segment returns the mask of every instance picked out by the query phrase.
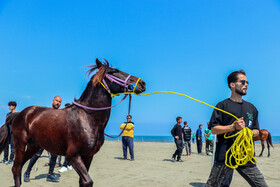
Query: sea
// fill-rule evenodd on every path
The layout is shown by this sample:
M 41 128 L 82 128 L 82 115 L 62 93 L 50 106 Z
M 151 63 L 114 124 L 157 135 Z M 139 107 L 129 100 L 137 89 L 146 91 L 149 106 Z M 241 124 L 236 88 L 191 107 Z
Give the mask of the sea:
M 134 141 L 137 142 L 158 142 L 167 143 L 174 142 L 174 138 L 171 136 L 136 136 L 138 135 L 134 136 Z M 280 136 L 272 136 L 272 144 L 280 144 Z M 117 138 L 108 138 L 110 137 L 105 136 L 105 140 L 114 141 L 121 141 L 121 136 Z M 260 143 L 260 141 L 258 141 L 254 143 Z M 204 142 L 204 137 L 203 140 Z M 116 135 L 114 136 L 116 137 Z

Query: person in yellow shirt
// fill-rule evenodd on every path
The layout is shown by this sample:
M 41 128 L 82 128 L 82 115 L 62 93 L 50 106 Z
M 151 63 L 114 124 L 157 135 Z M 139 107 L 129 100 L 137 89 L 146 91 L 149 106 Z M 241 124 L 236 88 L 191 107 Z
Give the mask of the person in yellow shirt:
M 126 160 L 127 160 L 127 147 L 129 147 L 129 149 L 131 161 L 134 161 L 134 149 L 133 140 L 134 134 L 133 136 L 134 130 L 134 123 L 131 121 L 133 116 L 129 115 L 127 117 L 127 122 L 124 122 L 120 127 L 120 129 L 124 129 L 123 132 L 122 138 L 123 154 L 123 159 Z

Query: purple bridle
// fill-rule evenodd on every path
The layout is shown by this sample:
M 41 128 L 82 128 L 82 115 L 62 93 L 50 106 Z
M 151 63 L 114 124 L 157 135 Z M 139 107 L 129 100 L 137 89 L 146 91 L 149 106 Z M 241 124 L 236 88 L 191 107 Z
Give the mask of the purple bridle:
M 132 76 L 131 75 L 127 75 L 129 76 L 124 80 L 121 79 L 117 77 L 112 75 L 106 74 L 105 77 L 112 82 L 114 82 L 124 87 L 124 92 L 127 92 L 128 91 L 128 87 L 129 85 L 127 83 L 128 79 Z M 102 82 L 106 88 L 109 93 L 110 95 L 111 93 L 111 92 L 105 80 L 103 78 Z
M 132 76 L 130 75 L 129 74 L 125 80 L 123 80 L 117 77 L 112 75 L 106 74 L 105 76 L 109 81 L 114 82 L 124 87 L 124 92 L 126 92 L 128 91 L 128 87 L 129 85 L 127 83 L 128 79 Z M 98 111 L 99 110 L 105 110 L 110 109 L 118 105 L 123 101 L 124 101 L 127 96 L 127 94 L 125 94 L 125 95 L 121 101 L 115 105 L 114 106 L 98 108 L 94 108 L 85 106 L 74 101 L 73 104 L 75 104 L 75 105 L 88 110 Z M 107 93 L 111 94 L 111 92 L 105 80 L 103 78 L 102 82 L 104 86 L 104 88 L 109 92 Z M 130 114 L 130 104 L 129 105 L 129 109 L 128 114 Z M 131 103 L 131 94 L 130 97 L 130 101 L 129 103 Z

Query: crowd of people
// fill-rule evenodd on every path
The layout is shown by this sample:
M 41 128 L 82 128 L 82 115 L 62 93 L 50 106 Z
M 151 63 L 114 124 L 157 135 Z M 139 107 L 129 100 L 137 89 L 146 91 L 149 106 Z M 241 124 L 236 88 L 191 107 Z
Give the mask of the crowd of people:
M 207 127 L 205 128 L 204 132 L 202 131 L 203 127 L 204 126 L 200 123 L 196 132 L 192 132 L 192 130 L 188 125 L 187 121 L 184 121 L 184 126 L 182 127 L 181 125 L 182 121 L 182 117 L 178 116 L 176 119 L 176 123 L 173 128 L 172 127 L 171 133 L 174 138 L 174 140 L 176 147 L 177 148 L 172 157 L 172 160 L 180 162 L 184 162 L 181 158 L 184 148 L 186 151 L 186 156 L 191 156 L 192 152 L 191 145 L 191 141 L 192 139 L 194 145 L 196 139 L 197 148 L 197 152 L 198 154 L 202 154 L 202 142 L 203 136 L 205 137 L 206 147 L 205 146 L 206 154 L 207 155 L 211 156 L 213 153 L 213 138 L 211 130 Z

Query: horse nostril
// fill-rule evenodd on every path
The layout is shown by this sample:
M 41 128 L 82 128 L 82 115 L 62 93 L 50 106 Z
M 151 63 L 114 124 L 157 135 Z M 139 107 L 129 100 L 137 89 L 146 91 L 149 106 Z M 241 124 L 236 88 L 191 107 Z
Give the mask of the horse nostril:
M 145 86 L 147 84 L 143 81 L 142 80 L 142 85 Z

